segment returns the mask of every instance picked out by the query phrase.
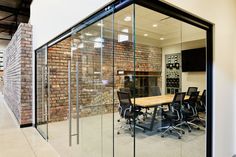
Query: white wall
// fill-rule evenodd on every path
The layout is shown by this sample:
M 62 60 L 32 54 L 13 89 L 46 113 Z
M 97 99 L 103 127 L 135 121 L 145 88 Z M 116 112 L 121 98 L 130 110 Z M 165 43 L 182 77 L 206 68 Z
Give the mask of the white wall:
M 181 53 L 181 50 L 192 49 L 196 48 L 205 47 L 205 40 L 202 39 L 202 40 L 191 41 L 180 44 L 177 44 L 163 47 L 162 50 L 162 61 L 163 65 L 162 70 L 162 93 L 165 93 L 165 56 L 166 54 Z M 183 72 L 182 75 L 182 91 L 187 91 L 188 87 L 192 86 L 193 87 L 198 87 L 198 89 L 201 93 L 205 88 L 206 90 L 206 73 L 204 72 Z
M 33 43 L 34 49 L 38 48 L 40 46 L 66 30 L 91 14 L 101 7 L 103 6 L 111 0 L 34 0 L 31 5 L 31 10 L 30 23 L 34 26 L 33 28 L 34 34 L 33 39 Z
M 213 127 L 214 131 L 213 133 L 214 137 L 213 156 L 216 157 L 231 157 L 236 151 L 236 146 L 234 142 L 236 140 L 234 135 L 236 131 L 235 118 L 234 116 L 236 112 L 235 105 L 235 77 L 235 53 L 236 45 L 235 41 L 236 15 L 236 0 L 164 0 L 179 7 L 190 12 L 208 20 L 215 24 L 214 29 L 214 69 L 213 80 L 214 78 L 213 87 L 213 95 L 214 107 L 213 105 L 214 118 L 213 116 L 214 122 Z

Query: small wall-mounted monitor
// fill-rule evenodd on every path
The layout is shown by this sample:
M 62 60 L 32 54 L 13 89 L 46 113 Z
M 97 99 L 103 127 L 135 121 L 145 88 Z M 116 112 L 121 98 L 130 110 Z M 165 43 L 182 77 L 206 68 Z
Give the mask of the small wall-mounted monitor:
M 206 48 L 204 47 L 205 48 L 201 48 L 185 50 L 184 49 L 181 53 L 182 63 L 182 72 L 193 72 L 202 71 L 206 71 Z

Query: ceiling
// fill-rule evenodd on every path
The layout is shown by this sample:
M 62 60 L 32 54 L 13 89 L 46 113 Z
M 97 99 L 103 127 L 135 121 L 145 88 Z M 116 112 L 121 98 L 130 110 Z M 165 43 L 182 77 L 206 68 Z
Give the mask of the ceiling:
M 20 23 L 28 23 L 28 22 L 30 15 L 30 5 L 32 1 L 33 0 L 0 0 L 0 44 L 3 43 L 8 43 L 15 32 L 17 28 Z
M 137 5 L 136 4 L 135 11 L 135 28 L 136 42 L 139 43 L 160 47 L 192 41 L 200 40 L 206 38 L 206 31 L 168 16 Z M 128 35 L 128 40 L 132 43 L 133 31 L 133 7 L 131 6 L 125 8 L 118 12 L 114 16 L 114 26 L 115 38 L 119 41 L 118 36 L 122 34 L 127 37 Z M 112 31 L 113 21 L 112 16 L 109 16 L 103 19 L 81 31 L 79 35 L 84 34 L 84 37 L 88 36 L 87 40 L 92 40 L 101 37 L 112 38 Z M 89 33 L 91 35 L 85 35 Z
M 124 42 L 126 41 L 133 42 L 133 38 L 134 34 L 136 43 L 155 46 L 160 48 L 172 45 L 181 44 L 183 47 L 185 43 L 194 42 L 198 45 L 204 45 L 206 37 L 206 31 L 204 30 L 176 19 L 157 12 L 151 10 L 135 4 L 135 16 L 133 16 L 133 9 L 132 5 L 125 8 L 114 14 L 114 19 L 112 15 L 105 18 L 87 27 L 78 33 L 73 36 L 76 42 L 81 43 L 90 42 L 95 43 L 95 46 L 99 47 L 104 40 L 102 39 L 105 38 L 112 39 L 114 34 L 115 39 L 119 42 Z M 135 23 L 135 32 L 134 30 L 134 25 Z

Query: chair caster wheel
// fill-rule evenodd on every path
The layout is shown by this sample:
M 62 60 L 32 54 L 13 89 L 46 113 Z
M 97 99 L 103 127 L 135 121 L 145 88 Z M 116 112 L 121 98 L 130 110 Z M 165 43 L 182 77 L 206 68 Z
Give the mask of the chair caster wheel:
M 185 134 L 184 130 L 183 132 L 182 130 L 182 134 Z
M 120 133 L 121 132 L 117 132 L 118 136 Z
M 191 132 L 191 130 L 188 130 L 188 132 Z
M 172 130 L 169 130 L 170 133 L 172 133 Z
M 129 128 L 129 131 L 131 131 L 131 128 Z
M 204 128 L 207 126 L 203 125 Z
M 181 136 L 179 136 L 178 139 L 181 139 Z
M 120 120 L 117 120 L 117 122 L 120 122 Z
M 164 138 L 164 135 L 162 133 L 161 137 Z
M 134 137 L 133 133 L 132 135 L 131 133 L 131 137 Z
M 200 130 L 199 126 L 197 129 L 198 130 Z

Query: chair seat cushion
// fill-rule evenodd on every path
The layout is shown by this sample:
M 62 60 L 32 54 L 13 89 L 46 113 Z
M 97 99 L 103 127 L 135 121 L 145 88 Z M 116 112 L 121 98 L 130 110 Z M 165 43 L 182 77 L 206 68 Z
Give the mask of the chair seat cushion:
M 205 107 L 201 105 L 197 105 L 197 111 L 200 112 L 205 112 Z
M 167 111 L 163 113 L 163 116 L 167 119 L 177 119 L 178 117 L 177 113 L 175 112 Z
M 194 113 L 190 110 L 186 108 L 182 109 L 181 110 L 181 111 L 184 117 L 185 116 L 192 116 L 193 114 Z

